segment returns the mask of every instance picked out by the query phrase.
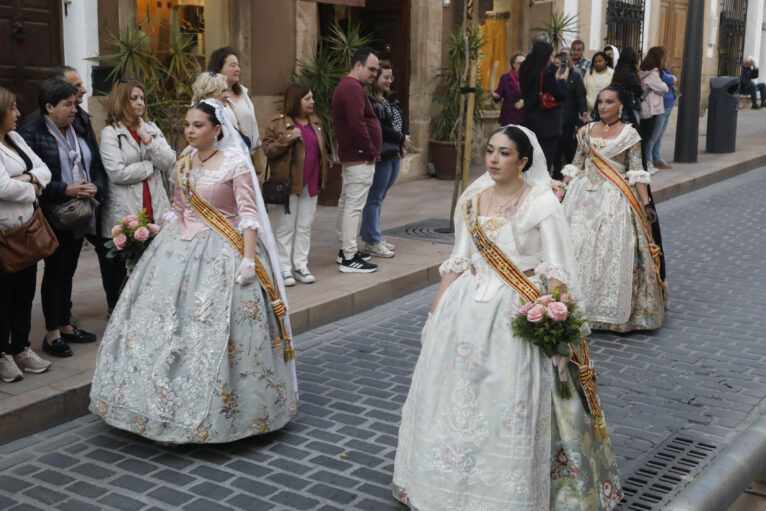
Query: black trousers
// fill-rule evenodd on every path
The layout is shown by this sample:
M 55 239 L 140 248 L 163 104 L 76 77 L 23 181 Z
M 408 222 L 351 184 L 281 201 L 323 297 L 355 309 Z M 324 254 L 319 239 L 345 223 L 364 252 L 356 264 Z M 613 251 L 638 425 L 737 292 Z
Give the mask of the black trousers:
M 545 156 L 546 160 L 546 168 L 550 174 L 552 168 L 559 143 L 559 137 L 547 137 L 545 138 L 539 138 L 538 141 Z
M 578 126 L 565 124 L 562 128 L 562 136 L 557 147 L 556 153 L 554 157 L 552 178 L 560 180 L 563 179 L 562 170 L 563 166 L 571 163 L 575 155 L 577 147 L 576 131 Z
M 30 345 L 29 340 L 29 335 L 31 328 L 31 318 L 32 304 L 36 289 L 36 283 L 37 263 L 15 273 L 0 273 L 0 353 L 11 355 L 17 355 Z
M 106 257 L 108 249 L 103 245 L 112 238 L 105 238 L 95 235 L 87 235 L 86 238 L 94 247 L 98 258 L 99 266 L 102 279 L 102 283 L 106 296 L 107 304 L 110 310 L 114 308 L 119 297 L 119 291 L 126 274 L 126 269 L 124 263 L 118 258 L 110 259 Z
M 646 150 L 645 152 L 646 144 L 651 138 L 653 134 L 657 119 L 656 115 L 645 119 L 641 119 L 638 129 L 641 139 L 641 144 L 642 162 L 645 169 L 647 168 Z
M 70 324 L 72 284 L 84 240 L 84 238 L 75 239 L 71 232 L 65 232 L 55 231 L 60 246 L 53 254 L 46 258 L 41 287 L 41 298 L 46 330 L 51 331 Z

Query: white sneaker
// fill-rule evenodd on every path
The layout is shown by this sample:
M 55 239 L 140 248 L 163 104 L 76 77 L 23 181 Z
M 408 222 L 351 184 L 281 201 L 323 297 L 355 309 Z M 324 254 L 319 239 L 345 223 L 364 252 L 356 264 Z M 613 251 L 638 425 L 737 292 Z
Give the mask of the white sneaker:
M 16 364 L 12 356 L 4 353 L 0 357 L 0 379 L 5 382 L 8 383 L 14 382 L 23 379 L 23 374 Z
M 43 359 L 36 354 L 31 348 L 27 347 L 20 353 L 13 357 L 15 362 L 20 370 L 33 373 L 41 373 L 47 371 L 51 366 L 51 362 Z
M 296 281 L 291 273 L 283 273 L 283 278 L 285 287 L 291 287 L 296 285 Z
M 395 245 L 394 244 L 389 242 L 386 240 L 381 240 L 381 242 L 380 243 L 388 249 L 392 251 L 396 250 L 395 249 Z
M 647 169 L 650 175 L 653 175 L 657 173 L 659 169 L 657 168 L 653 165 L 649 165 Z
M 365 252 L 370 254 L 372 256 L 386 258 L 390 258 L 395 256 L 394 252 L 386 247 L 381 243 L 374 244 L 366 244 Z
M 297 269 L 294 271 L 295 279 L 300 282 L 306 284 L 315 283 L 316 279 L 311 272 L 307 269 Z

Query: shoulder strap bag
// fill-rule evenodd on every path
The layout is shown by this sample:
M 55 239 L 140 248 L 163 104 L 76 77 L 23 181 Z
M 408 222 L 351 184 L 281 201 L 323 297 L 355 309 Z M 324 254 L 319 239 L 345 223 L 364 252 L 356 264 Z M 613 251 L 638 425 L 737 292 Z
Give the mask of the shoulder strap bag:
M 550 92 L 543 92 L 543 79 L 544 69 L 540 74 L 540 85 L 539 98 L 540 108 L 544 110 L 551 109 L 560 106 L 560 104 L 553 96 Z
M 24 269 L 53 254 L 57 249 L 59 244 L 53 231 L 36 202 L 34 213 L 23 225 L 10 229 L 0 230 L 0 272 L 7 273 L 14 273 Z
M 267 160 L 267 165 L 265 175 L 265 180 L 262 186 L 262 193 L 263 199 L 266 204 L 271 204 L 284 205 L 286 214 L 290 214 L 289 203 L 292 178 L 292 167 L 295 161 L 295 143 L 292 144 L 291 150 L 288 177 L 287 181 L 277 180 L 273 179 L 269 171 L 270 167 L 270 159 Z

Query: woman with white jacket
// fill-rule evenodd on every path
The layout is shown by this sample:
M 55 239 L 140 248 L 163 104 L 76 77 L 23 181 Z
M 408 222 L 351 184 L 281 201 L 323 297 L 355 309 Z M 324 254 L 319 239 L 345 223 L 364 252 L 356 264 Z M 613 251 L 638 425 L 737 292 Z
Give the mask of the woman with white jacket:
M 102 232 L 109 233 L 118 221 L 129 215 L 135 215 L 140 209 L 146 209 L 147 215 L 157 221 L 171 208 L 163 182 L 162 173 L 174 165 L 177 154 L 167 143 L 161 131 L 154 123 L 146 121 L 144 86 L 134 79 L 122 79 L 113 87 L 108 100 L 107 126 L 101 132 L 100 151 L 104 167 L 109 178 L 108 193 L 102 212 Z M 119 274 L 113 277 L 121 281 L 124 277 L 124 269 L 120 268 Z
M 17 120 L 20 116 L 15 95 L 7 89 L 0 87 L 0 232 L 18 227 L 28 222 L 34 212 L 34 204 L 43 189 L 51 181 L 51 172 L 42 160 L 31 149 L 20 135 L 15 132 Z M 28 337 L 31 329 L 31 310 L 36 288 L 37 263 L 13 273 L 0 273 L 0 379 L 9 383 L 23 379 L 22 371 L 40 373 L 48 369 L 52 363 L 42 359 L 31 350 Z
M 639 130 L 642 140 L 642 145 L 644 160 L 648 164 L 647 169 L 652 173 L 656 172 L 654 165 L 647 161 L 652 148 L 648 146 L 653 134 L 658 115 L 663 114 L 665 110 L 663 98 L 664 94 L 668 92 L 668 85 L 661 79 L 661 71 L 665 58 L 665 51 L 663 47 L 651 47 L 647 53 L 640 65 L 639 77 L 643 91 L 640 114 L 640 125 Z

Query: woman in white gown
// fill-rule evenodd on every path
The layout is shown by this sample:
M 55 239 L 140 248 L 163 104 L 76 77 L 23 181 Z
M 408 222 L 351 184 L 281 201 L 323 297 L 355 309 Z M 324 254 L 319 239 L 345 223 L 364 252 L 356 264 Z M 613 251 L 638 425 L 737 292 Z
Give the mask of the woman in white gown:
M 543 154 L 532 131 L 509 125 L 493 133 L 487 148 L 486 163 L 489 170 L 462 194 L 455 217 L 455 245 L 450 258 L 441 265 L 442 282 L 422 335 L 422 349 L 403 411 L 394 471 L 394 497 L 416 511 L 474 511 L 611 510 L 622 499 L 616 461 L 602 421 L 601 436 L 590 427 L 593 421 L 576 395 L 567 400 L 559 396 L 553 367 L 566 374 L 567 360 L 546 358 L 536 346 L 515 337 L 509 324 L 521 307 L 520 293 L 485 255 L 486 245 L 493 245 L 540 292 L 566 285 L 576 297 L 578 284 L 567 224 L 559 203 L 552 192 Z
M 90 409 L 109 424 L 160 442 L 183 443 L 223 443 L 281 428 L 297 413 L 297 390 L 293 348 L 276 247 L 247 148 L 217 100 L 205 100 L 188 111 L 184 130 L 192 149 L 175 163 L 176 185 L 172 211 L 165 216 L 165 225 L 134 268 L 112 315 L 100 347 L 92 385 Z
M 632 125 L 621 122 L 624 102 L 629 98 L 621 87 L 610 86 L 599 93 L 597 100 L 597 120 L 581 128 L 578 133 L 578 149 L 573 162 L 562 169 L 569 186 L 562 204 L 570 226 L 582 287 L 581 305 L 592 328 L 621 332 L 659 328 L 663 323 L 666 300 L 666 289 L 663 282 L 658 220 L 649 191 L 650 174 L 644 169 L 641 156 L 641 137 Z

